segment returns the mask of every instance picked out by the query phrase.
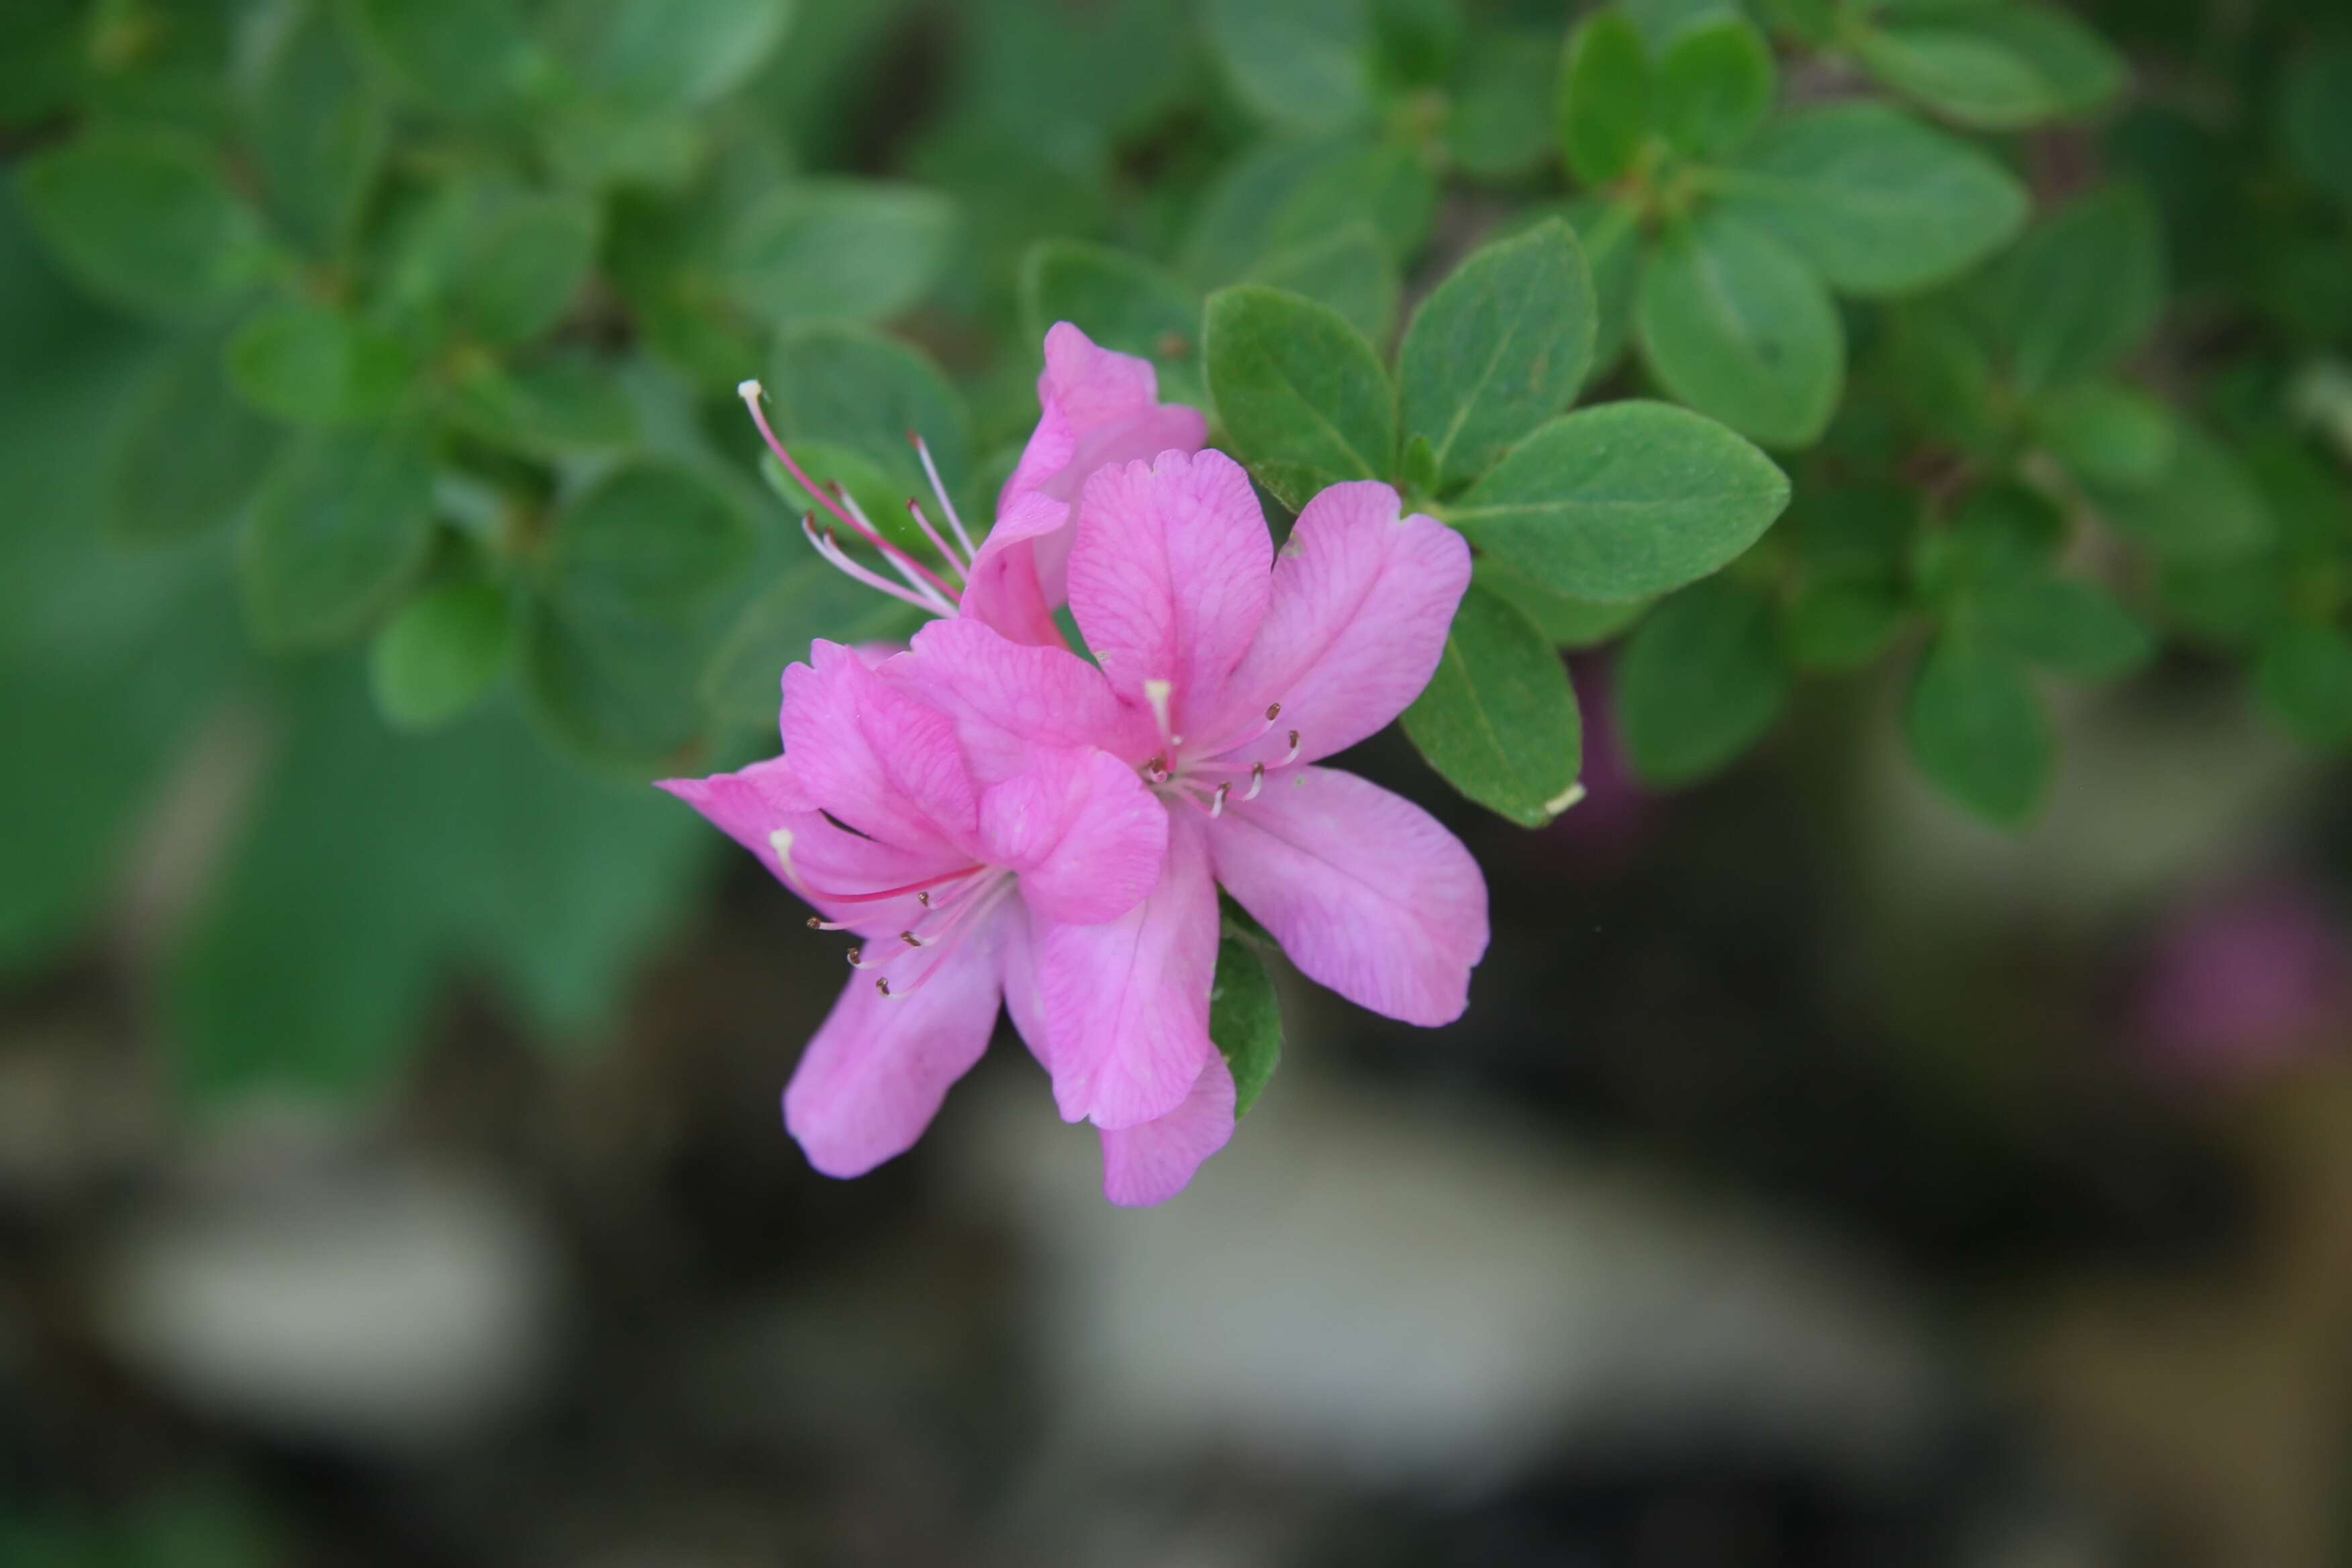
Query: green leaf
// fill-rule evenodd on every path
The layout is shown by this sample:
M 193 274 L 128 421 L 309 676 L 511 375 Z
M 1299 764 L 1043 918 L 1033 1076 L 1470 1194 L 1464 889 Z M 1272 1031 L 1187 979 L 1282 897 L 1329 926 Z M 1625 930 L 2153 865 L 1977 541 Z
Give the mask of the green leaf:
M 2287 586 L 2280 560 L 2268 554 L 2210 561 L 2172 562 L 2162 564 L 2157 577 L 2158 593 L 2174 625 L 2196 641 L 2222 648 L 2240 649 L 2258 640 L 2286 616 Z
M 1885 106 L 1856 101 L 1802 111 L 1774 123 L 1748 148 L 1736 167 L 1715 172 L 1723 209 L 1770 230 L 1805 257 L 1840 290 L 1872 296 L 1911 292 L 1958 277 L 2016 237 L 2031 205 L 2025 189 L 2015 178 L 1976 149 Z
M 1406 733 L 1424 758 L 1462 795 L 1526 827 L 1541 827 L 1572 803 L 1581 759 L 1580 717 L 1565 667 L 1553 643 L 1506 597 L 1474 584 L 1458 607 L 1440 663 L 1427 688 L 1402 715 Z
M 1126 253 L 1079 240 L 1040 240 L 1024 258 L 1021 283 L 1025 337 L 1037 342 L 1055 321 L 1071 321 L 1100 345 L 1150 359 L 1164 377 L 1172 371 L 1196 378 L 1201 303 L 1186 286 L 1156 264 Z
M 1245 280 L 1293 292 L 1333 308 L 1370 342 L 1384 342 L 1393 326 L 1402 285 L 1395 267 L 1369 223 L 1358 222 L 1321 240 L 1277 253 L 1254 266 Z
M 282 749 L 257 795 L 228 868 L 173 966 L 168 998 L 183 1088 L 210 1102 L 267 1088 L 320 1099 L 383 1091 L 419 1046 L 442 990 L 459 979 L 491 988 L 531 1032 L 579 1033 L 600 1026 L 625 996 L 645 954 L 688 914 L 716 848 L 715 836 L 689 811 L 638 784 L 617 787 L 552 757 L 500 701 L 427 735 L 388 733 L 348 664 L 341 662 L 305 679 L 293 695 Z
M 2275 525 L 2262 493 L 2240 458 L 2213 437 L 2191 425 L 2177 424 L 2169 462 L 2155 483 L 2124 488 L 2091 486 L 2091 495 L 2109 521 L 2168 558 L 2207 559 L 2248 553 L 2262 549 L 2275 537 Z
M 1452 110 L 1444 125 L 1445 146 L 1456 166 L 1474 178 L 1503 182 L 1527 174 L 1544 161 L 1553 143 L 1553 102 L 1556 65 L 1548 33 L 1483 31 L 1474 36 L 1451 86 Z
M 2302 179 L 2341 202 L 2352 204 L 2352 39 L 2341 38 L 2293 50 L 2286 59 L 2275 105 L 2277 142 L 2287 162 Z
M 1688 157 L 1713 157 L 1738 145 L 1761 127 L 1777 94 L 1777 72 L 1770 48 L 1761 31 L 1742 17 L 1732 14 L 1695 24 L 1675 37 L 1658 61 L 1654 89 L 1655 116 L 1669 144 Z
M 394 729 L 414 731 L 435 727 L 451 720 L 478 701 L 505 667 L 512 640 L 512 616 L 505 593 L 495 584 L 477 576 L 440 584 L 415 595 L 380 630 L 370 650 L 370 675 L 378 710 Z
M 2312 745 L 2334 751 L 2352 746 L 2352 640 L 2340 626 L 2297 619 L 2282 624 L 2263 642 L 2257 673 L 2258 689 L 2269 710 L 2294 735 Z
M 1596 603 L 1559 595 L 1492 556 L 1481 556 L 1474 563 L 1473 583 L 1515 605 L 1555 647 L 1571 650 L 1598 647 L 1633 624 L 1650 606 L 1647 599 L 1619 603 Z
M 780 332 L 770 365 L 769 390 L 776 428 L 788 442 L 814 441 L 853 449 L 900 481 L 888 509 L 896 518 L 908 495 L 929 496 L 908 436 L 922 436 L 953 495 L 970 468 L 969 420 L 961 400 L 935 364 L 916 349 L 876 331 L 843 324 L 808 321 Z
M 1835 306 L 1815 271 L 1769 234 L 1717 211 L 1670 228 L 1647 261 L 1639 299 L 1638 331 L 1644 358 L 1659 383 L 1680 401 L 1767 445 L 1810 446 L 1826 428 L 1843 385 L 1844 335 Z
M 588 353 L 566 353 L 510 368 L 486 362 L 469 367 L 456 383 L 447 410 L 454 422 L 470 435 L 501 449 L 544 460 L 578 453 L 612 450 L 631 445 L 641 437 L 636 416 L 625 395 L 608 369 Z
M 1205 365 L 1208 388 L 1234 452 L 1293 510 L 1317 491 L 1336 480 L 1388 478 L 1397 447 L 1395 395 L 1377 354 L 1348 321 L 1330 308 L 1261 285 L 1241 285 L 1212 294 L 1205 311 Z
M 599 232 L 596 206 L 585 197 L 552 192 L 512 197 L 499 204 L 468 235 L 464 260 L 454 284 L 454 302 L 460 323 L 483 341 L 497 345 L 518 343 L 546 331 L 568 312 L 594 260 Z
M 1564 215 L 1580 241 L 1593 279 L 1596 308 L 1596 329 L 1588 382 L 1595 381 L 1616 365 L 1631 338 L 1642 271 L 1640 216 L 1626 205 L 1587 196 L 1566 203 Z
M 895 315 L 922 300 L 945 267 L 955 226 L 953 208 L 943 196 L 920 187 L 825 178 L 790 184 L 752 204 L 738 219 L 727 245 L 726 272 L 733 289 L 746 306 L 775 324 L 820 318 L 874 320 Z
M 229 393 L 225 384 L 217 339 L 208 335 L 190 341 L 160 356 L 133 395 L 110 472 L 105 522 L 114 539 L 139 545 L 163 545 L 223 526 L 239 516 L 252 499 L 279 443 L 279 432 Z
M 1906 627 L 1912 606 L 1906 595 L 1894 583 L 1864 579 L 1831 579 L 1806 584 L 1789 602 L 1784 612 L 1783 639 L 1788 659 L 1797 669 L 1822 673 L 1839 673 L 1863 668 L 1881 656 Z
M 519 89 L 533 62 L 528 39 L 513 0 L 349 0 L 344 8 L 363 47 L 415 101 L 431 110 L 462 116 L 478 115 Z
M 1948 634 L 1932 647 L 1914 679 L 1904 718 L 1910 750 L 1919 767 L 1939 790 L 1972 814 L 1998 826 L 2018 826 L 2032 816 L 2044 795 L 2053 765 L 2053 742 L 2046 715 L 2021 668 L 2010 658 Z
M 2087 679 L 2109 679 L 2127 674 L 2146 664 L 2155 652 L 2152 637 L 2110 592 L 2098 584 L 2074 578 L 2048 576 L 2026 578 L 1995 584 L 1974 605 L 1975 623 L 1988 643 L 2055 672 Z
M 64 271 L 92 293 L 128 310 L 170 321 L 196 321 L 214 315 L 248 290 L 260 276 L 268 256 L 258 222 L 228 189 L 210 151 L 193 142 L 120 132 L 100 132 L 26 158 L 18 165 L 15 179 L 28 218 Z
M 1569 406 L 1590 365 L 1597 314 L 1592 282 L 1580 247 L 1565 224 L 1554 219 L 1514 238 L 1489 244 L 1469 257 L 1417 309 L 1398 356 L 1404 430 L 1429 438 L 1437 466 L 1439 489 L 1447 489 L 1483 474 L 1517 441 Z
M 268 211 L 316 255 L 338 253 L 355 226 L 388 147 L 389 127 L 383 106 L 348 56 L 345 38 L 330 7 L 320 5 L 278 36 L 258 69 L 248 112 L 252 150 L 261 171 Z
M 1220 941 L 1211 1002 L 1209 1031 L 1234 1079 L 1236 1094 L 1234 1115 L 1241 1118 L 1255 1104 L 1278 1066 L 1284 1037 L 1278 998 L 1259 950 L 1249 942 L 1226 936 Z
M 1478 545 L 1557 593 L 1591 601 L 1625 601 L 1664 593 L 1716 571 L 1744 552 L 1788 505 L 1789 479 L 1764 454 L 1720 425 L 1671 405 L 1635 400 L 1570 413 L 1536 431 L 1444 514 Z
M 730 500 L 692 472 L 666 461 L 643 461 L 614 471 L 566 506 L 552 530 L 541 563 L 544 591 L 570 609 L 591 612 L 600 618 L 632 616 L 675 618 L 690 616 L 729 587 L 751 557 L 751 527 Z
M 1775 722 L 1786 700 L 1789 682 L 1769 600 L 1740 586 L 1718 580 L 1696 584 L 1660 603 L 1636 627 L 1618 660 L 1614 690 L 1618 723 L 1632 768 L 1646 783 L 1664 788 L 1693 783 L 1723 768 L 1752 747 Z
M 2040 399 L 2032 412 L 2035 430 L 2051 453 L 2087 487 L 2137 489 L 2158 482 L 2171 464 L 2177 439 L 2177 422 L 2169 410 L 2158 401 L 2133 389 L 2095 381 Z
M 415 368 L 405 346 L 396 338 L 334 308 L 310 304 L 289 304 L 268 308 L 246 322 L 227 346 L 227 364 L 231 384 L 252 406 L 276 417 L 299 424 L 347 425 L 380 422 L 398 405 Z
M 2111 185 L 2074 203 L 2034 228 L 2001 263 L 1988 286 L 2006 340 L 2015 382 L 2027 395 L 2087 379 L 2110 368 L 2153 331 L 2167 293 L 2162 245 L 2155 208 L 2137 189 Z
M 1966 10 L 1930 19 L 1864 29 L 1854 46 L 1864 66 L 1882 80 L 1958 123 L 1984 130 L 2014 130 L 2095 108 L 2117 92 L 2126 78 L 2122 61 L 2097 35 L 2058 10 L 2037 4 Z
M 795 7 L 794 0 L 589 0 L 574 6 L 572 55 L 582 77 L 594 90 L 628 103 L 688 110 L 712 102 L 754 77 L 783 37 Z
M 789 663 L 808 658 L 811 643 L 818 637 L 849 645 L 904 641 L 927 619 L 921 612 L 871 591 L 813 555 L 805 555 L 750 601 L 719 643 L 700 678 L 698 692 L 711 711 L 728 722 L 749 727 L 773 724 L 778 714 L 780 673 Z
M 17 0 L 0 11 L 0 128 L 31 125 L 70 106 L 82 88 L 90 65 L 88 36 L 90 20 L 87 0 Z
M 1238 98 L 1255 114 L 1280 126 L 1308 132 L 1341 129 L 1370 118 L 1374 104 L 1371 72 L 1373 37 L 1365 0 L 1208 0 L 1206 14 L 1210 43 Z
M 1627 174 L 1654 127 L 1652 67 L 1641 32 L 1622 11 L 1610 7 L 1589 14 L 1570 37 L 1560 85 L 1559 116 L 1560 140 L 1570 171 L 1587 186 L 1606 185 Z
M 2069 523 L 2063 511 L 2043 493 L 2018 481 L 1998 481 L 1972 489 L 1955 509 L 1945 529 L 1922 538 L 1918 576 L 1924 591 L 1937 595 L 1969 592 L 1989 584 L 2044 573 L 2063 545 Z
M 1273 141 L 1232 163 L 1202 200 L 1182 247 L 1181 271 L 1204 288 L 1236 281 L 1269 256 L 1322 239 L 1357 222 L 1370 222 L 1392 258 L 1402 264 L 1422 244 L 1433 220 L 1437 195 L 1436 176 L 1428 161 L 1411 147 L 1346 139 L 1298 142 Z
M 401 425 L 369 430 L 308 434 L 297 439 L 272 468 L 247 519 L 240 544 L 240 574 L 248 625 L 257 641 L 272 647 L 339 642 L 360 633 L 422 563 L 431 542 L 433 462 L 417 432 Z
M 1993 458 L 2012 439 L 2013 399 L 2000 381 L 1978 324 L 1941 298 L 1895 305 L 1888 312 L 1882 363 L 1902 407 L 1929 433 L 1973 455 Z

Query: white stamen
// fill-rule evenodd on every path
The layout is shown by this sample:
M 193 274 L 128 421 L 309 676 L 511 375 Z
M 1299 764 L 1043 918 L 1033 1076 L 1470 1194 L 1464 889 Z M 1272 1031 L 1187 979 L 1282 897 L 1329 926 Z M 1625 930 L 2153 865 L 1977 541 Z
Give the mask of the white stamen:
M 1262 761 L 1253 764 L 1250 783 L 1243 797 L 1245 802 L 1256 799 L 1263 787 L 1265 776 L 1265 765 Z
M 1232 787 L 1231 780 L 1219 784 L 1213 794 L 1209 814 L 1213 819 L 1221 816 Z
M 976 550 L 940 478 L 938 468 L 926 442 L 920 435 L 909 433 L 926 475 L 940 502 L 943 514 L 962 549 L 967 561 L 976 561 Z
M 908 498 L 906 508 L 920 531 L 951 569 L 961 577 L 969 580 L 970 563 L 958 556 L 936 531 L 916 499 Z
M 803 518 L 803 531 L 809 542 L 828 563 L 863 584 L 935 616 L 950 616 L 953 610 L 929 591 L 913 591 L 879 575 L 849 558 L 830 533 L 816 530 L 813 514 Z
M 894 548 L 886 548 L 882 552 L 885 559 L 916 593 L 923 596 L 927 603 L 940 616 L 951 617 L 955 613 L 955 605 L 925 580 L 919 564 L 902 557 L 902 552 Z M 833 495 L 860 527 L 876 539 L 881 539 L 880 533 L 846 488 L 836 486 Z

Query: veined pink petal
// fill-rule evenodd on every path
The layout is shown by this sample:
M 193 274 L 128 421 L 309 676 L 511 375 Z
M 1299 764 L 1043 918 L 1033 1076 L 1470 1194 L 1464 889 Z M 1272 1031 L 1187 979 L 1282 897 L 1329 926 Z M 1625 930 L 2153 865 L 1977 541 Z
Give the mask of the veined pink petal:
M 657 786 L 688 804 L 755 856 L 774 875 L 832 920 L 864 933 L 901 929 L 908 923 L 908 901 L 838 904 L 811 893 L 812 887 L 836 892 L 860 892 L 914 884 L 955 868 L 962 860 L 958 851 L 936 849 L 908 851 L 846 832 L 824 817 L 795 781 L 787 758 L 775 758 L 705 778 L 660 780 Z
M 1240 762 L 1274 761 L 1286 752 L 1286 731 L 1298 731 L 1301 760 L 1313 761 L 1354 744 L 1384 727 L 1421 693 L 1439 663 L 1455 610 L 1471 577 L 1471 557 L 1465 540 L 1451 528 L 1423 514 L 1402 515 L 1397 491 L 1374 480 L 1331 485 L 1308 501 L 1273 568 L 1269 609 L 1232 681 L 1233 703 L 1210 728 L 1233 733 L 1277 700 L 1283 709 L 1277 729 L 1234 754 Z
M 1066 501 L 1033 490 L 1013 496 L 1000 510 L 993 527 L 980 545 L 961 603 L 959 616 L 983 624 L 1015 643 L 1066 647 L 1062 631 L 1053 619 L 1053 610 L 1063 599 L 1046 595 L 1037 570 L 1036 545 L 1041 537 L 1066 533 L 1070 510 Z
M 982 1057 L 993 1027 L 1000 992 L 997 931 L 976 931 L 942 957 L 939 970 L 910 994 L 884 998 L 865 975 L 854 976 L 808 1047 L 782 1096 L 785 1123 L 816 1170 L 839 1178 L 857 1175 L 904 1152 L 920 1137 L 952 1085 Z
M 1231 1072 L 1221 1054 L 1213 1050 L 1183 1102 L 1163 1117 L 1133 1127 L 1100 1132 L 1105 1168 L 1104 1193 L 1110 1203 L 1127 1207 L 1155 1205 L 1175 1195 L 1188 1184 L 1200 1165 L 1227 1143 L 1234 1129 L 1236 1092 Z
M 1017 1032 L 1035 1060 L 1050 1073 L 1049 1041 L 1044 1016 L 1044 1003 L 1037 979 L 1035 923 L 1024 905 L 1016 900 L 1008 905 L 997 921 L 1005 1006 Z
M 1256 802 L 1234 801 L 1208 827 L 1218 882 L 1275 935 L 1303 973 L 1367 1008 L 1409 1023 L 1430 1026 L 1451 1022 L 1465 1010 L 1469 973 L 1486 951 L 1489 934 L 1486 888 L 1474 858 L 1445 827 L 1414 804 L 1345 772 L 1310 766 L 1271 783 Z
M 1216 718 L 1230 678 L 1267 610 L 1272 547 L 1264 515 L 1241 466 L 1216 451 L 1162 453 L 1154 462 L 1103 468 L 1086 485 L 1069 565 L 1071 606 L 1089 647 L 1119 696 L 1163 718 L 1163 728 L 1176 735 L 1191 734 L 1193 717 Z
M 782 737 L 797 779 L 808 796 L 834 817 L 876 840 L 908 849 L 973 849 L 977 826 L 977 800 L 949 717 L 898 689 L 848 647 L 820 640 L 812 647 L 811 663 L 790 665 L 783 673 Z
M 1090 1120 L 1100 1128 L 1126 1128 L 1163 1116 L 1183 1101 L 1208 1057 L 1216 1054 L 1206 1029 L 1217 942 L 1218 917 L 1205 848 L 1189 817 L 1172 817 L 1162 876 L 1145 900 L 1115 921 L 1084 925 L 1041 923 L 1037 973 L 1051 1041 L 1049 1056 L 1057 1106 L 1065 1121 Z
M 885 679 L 949 715 L 974 777 L 984 788 L 1028 768 L 1037 750 L 1102 746 L 1123 752 L 1122 739 L 1136 732 L 1136 718 L 1118 700 L 1099 669 L 1063 647 L 1038 647 L 1012 642 L 979 622 L 961 618 L 933 622 L 916 634 L 908 658 L 886 668 Z M 1147 744 L 1150 738 L 1147 721 L 1140 736 Z
M 1048 921 L 1084 925 L 1113 920 L 1137 906 L 1159 879 L 1168 839 L 1168 811 L 1131 768 L 1106 752 L 1089 750 L 1040 752 L 1029 769 L 985 791 L 981 802 L 981 837 L 988 862 L 1019 873 L 1021 896 L 1037 917 Z
M 1045 367 L 1037 380 L 1041 419 L 998 498 L 996 523 L 981 547 L 960 610 L 1017 642 L 1058 645 L 1063 641 L 1051 612 L 1066 600 L 1072 504 L 1090 475 L 1106 465 L 1150 458 L 1165 450 L 1197 451 L 1206 438 L 1206 419 L 1197 408 L 1158 403 L 1156 372 L 1149 361 L 1100 347 L 1066 321 L 1049 328 L 1044 342 Z

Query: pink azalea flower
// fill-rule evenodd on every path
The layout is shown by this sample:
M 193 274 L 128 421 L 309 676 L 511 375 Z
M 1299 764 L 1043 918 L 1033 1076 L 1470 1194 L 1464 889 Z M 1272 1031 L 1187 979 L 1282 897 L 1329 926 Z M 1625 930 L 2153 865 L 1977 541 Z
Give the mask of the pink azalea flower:
M 1003 996 L 1025 1038 L 1044 1038 L 1033 1005 L 1032 942 L 1066 922 L 1110 921 L 1130 910 L 1162 879 L 1169 838 L 1168 816 L 1130 766 L 1094 748 L 1032 748 L 1021 765 L 982 783 L 966 764 L 949 719 L 885 679 L 897 658 L 871 669 L 855 650 L 820 640 L 809 662 L 785 670 L 781 720 L 785 755 L 713 777 L 662 784 L 736 839 L 819 911 L 810 924 L 864 937 L 850 957 L 857 972 L 811 1043 L 782 1097 L 786 1123 L 817 1169 L 836 1176 L 858 1175 L 910 1147 L 937 1111 L 948 1089 L 983 1052 Z
M 1049 329 L 1044 342 L 1045 367 L 1038 379 L 1041 419 L 998 498 L 995 525 L 976 549 L 947 492 L 926 442 L 909 433 L 948 531 L 944 535 L 915 499 L 907 502 L 910 515 L 944 563 L 944 574 L 885 538 L 845 489 L 813 482 L 776 437 L 761 410 L 760 384 L 747 380 L 738 389 L 767 444 L 789 474 L 842 525 L 880 554 L 900 581 L 895 583 L 849 556 L 833 534 L 806 518 L 803 531 L 825 560 L 863 584 L 942 618 L 961 615 L 979 619 L 1014 641 L 1061 645 L 1052 612 L 1065 601 L 1072 501 L 1088 478 L 1100 468 L 1171 450 L 1197 451 L 1205 437 L 1205 419 L 1198 409 L 1158 402 L 1156 371 L 1147 360 L 1101 348 L 1066 321 Z
M 1300 971 L 1372 1011 L 1429 1026 L 1457 1018 L 1488 937 L 1486 889 L 1475 860 L 1449 832 L 1416 805 L 1349 773 L 1311 764 L 1381 730 L 1422 690 L 1434 669 L 1471 571 L 1468 547 L 1456 532 L 1425 515 L 1403 515 L 1397 492 L 1376 481 L 1334 485 L 1308 502 L 1279 559 L 1244 471 L 1223 454 L 1174 452 L 1097 471 L 1085 487 L 1066 568 L 1069 605 L 1100 668 L 1057 646 L 1022 646 L 972 619 L 928 626 L 881 678 L 950 713 L 976 776 L 1012 776 L 1034 756 L 1091 746 L 1130 763 L 1171 815 L 1166 861 L 1151 894 L 1113 921 L 1041 927 L 1033 952 L 1045 1062 L 1063 1116 L 1108 1130 L 1150 1128 L 1150 1169 L 1117 1170 L 1125 1157 L 1106 1136 L 1107 1164 L 1139 1202 L 1171 1193 L 1231 1131 L 1231 1105 L 1214 1085 L 1223 1065 L 1206 1030 L 1222 886 L 1274 935 Z

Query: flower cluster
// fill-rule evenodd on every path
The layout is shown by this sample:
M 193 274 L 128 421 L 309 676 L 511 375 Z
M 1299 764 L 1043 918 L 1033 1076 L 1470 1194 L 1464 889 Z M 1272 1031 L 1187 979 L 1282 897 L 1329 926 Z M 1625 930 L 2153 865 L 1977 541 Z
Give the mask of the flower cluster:
M 1234 1081 L 1208 1030 L 1223 889 L 1277 940 L 1300 972 L 1371 1010 L 1423 1026 L 1457 1018 L 1487 941 L 1486 889 L 1458 840 L 1417 805 L 1318 761 L 1378 731 L 1418 695 L 1434 670 L 1472 566 L 1462 537 L 1373 481 L 1333 485 L 1307 504 L 1279 554 L 1244 470 L 1204 443 L 1201 414 L 1160 402 L 1150 363 L 1099 348 L 1066 322 L 1047 333 L 1039 423 L 976 550 L 934 475 L 947 535 L 908 503 L 942 561 L 939 571 L 890 543 L 846 496 L 808 482 L 746 395 L 780 460 L 900 578 L 897 584 L 853 560 L 833 534 L 804 525 L 828 559 L 937 616 L 903 651 L 881 653 L 822 641 L 782 674 L 782 756 L 730 773 L 664 784 L 749 848 L 815 910 L 812 926 L 852 933 L 852 978 L 784 1090 L 785 1122 L 819 1171 L 857 1175 L 910 1147 L 992 1036 L 1001 1001 L 1049 1079 L 1061 1116 L 1098 1129 L 1110 1201 L 1150 1205 L 1176 1194 L 1234 1130 Z M 1065 603 L 1092 658 L 1072 651 L 1055 619 Z

